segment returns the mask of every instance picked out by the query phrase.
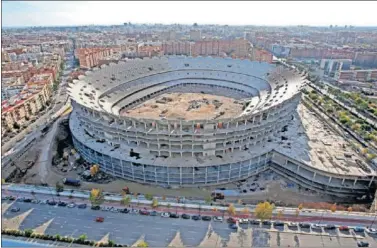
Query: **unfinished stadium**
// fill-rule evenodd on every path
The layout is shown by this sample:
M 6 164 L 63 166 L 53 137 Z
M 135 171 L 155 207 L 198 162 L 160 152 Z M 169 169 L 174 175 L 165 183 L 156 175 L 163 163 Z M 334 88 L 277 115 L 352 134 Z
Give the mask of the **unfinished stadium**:
M 318 161 L 314 154 L 318 150 L 309 146 L 310 140 L 306 135 L 302 144 L 295 142 L 286 144 L 287 129 L 290 136 L 298 136 L 298 130 L 292 130 L 292 123 L 301 122 L 296 110 L 301 98 L 300 91 L 305 84 L 306 76 L 293 69 L 254 61 L 223 58 L 174 56 L 168 57 L 132 60 L 115 64 L 105 65 L 87 72 L 72 83 L 69 90 L 72 101 L 73 110 L 70 117 L 70 127 L 75 147 L 88 162 L 99 164 L 102 170 L 115 176 L 137 182 L 176 187 L 185 187 L 223 184 L 244 179 L 268 169 L 272 170 L 306 188 L 339 196 L 361 195 L 365 193 L 374 181 L 375 173 L 366 162 L 348 163 L 349 158 L 329 162 L 324 160 Z

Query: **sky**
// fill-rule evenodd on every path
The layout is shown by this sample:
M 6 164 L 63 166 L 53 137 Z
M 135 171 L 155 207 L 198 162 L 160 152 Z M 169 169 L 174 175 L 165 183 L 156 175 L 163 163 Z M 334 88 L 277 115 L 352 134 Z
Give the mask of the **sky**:
M 238 25 L 269 25 L 273 26 L 300 25 L 323 26 L 335 25 L 342 26 L 346 25 L 361 26 L 377 26 L 377 1 L 354 2 L 326 1 L 309 1 L 273 2 L 221 1 L 217 2 L 213 1 L 175 1 L 150 1 L 125 2 L 117 1 L 2 1 L 2 27 L 18 26 L 52 26 L 93 25 L 117 25 L 127 22 L 135 23 L 190 24 L 196 23 L 201 24 Z

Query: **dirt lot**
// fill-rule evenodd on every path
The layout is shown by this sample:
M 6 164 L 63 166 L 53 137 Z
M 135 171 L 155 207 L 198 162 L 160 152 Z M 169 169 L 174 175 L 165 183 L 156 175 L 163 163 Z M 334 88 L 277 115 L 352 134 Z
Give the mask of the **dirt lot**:
M 231 98 L 207 94 L 197 93 L 167 93 L 153 99 L 151 99 L 141 104 L 130 110 L 122 112 L 121 115 L 140 118 L 159 119 L 163 117 L 170 119 L 200 120 L 203 119 L 216 119 L 216 117 L 229 118 L 240 114 L 244 105 Z

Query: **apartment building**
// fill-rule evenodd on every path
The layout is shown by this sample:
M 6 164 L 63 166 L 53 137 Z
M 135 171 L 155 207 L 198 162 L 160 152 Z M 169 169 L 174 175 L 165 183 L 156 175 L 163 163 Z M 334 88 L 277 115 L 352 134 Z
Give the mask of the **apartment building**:
M 354 80 L 362 82 L 372 81 L 376 81 L 377 79 L 377 69 L 373 69 L 375 70 L 352 70 L 340 71 L 336 72 L 334 78 L 337 80 Z
M 93 67 L 98 66 L 99 62 L 99 61 L 112 54 L 112 49 L 110 48 L 79 48 L 81 49 L 76 49 L 75 54 L 76 57 L 78 57 L 81 69 L 82 68 L 89 69 Z
M 5 130 L 9 131 L 13 131 L 17 126 L 21 126 L 25 124 L 30 120 L 34 118 L 37 113 L 45 107 L 47 103 L 50 99 L 52 92 L 51 87 L 47 84 L 35 84 L 33 85 L 29 85 L 27 89 L 22 91 L 21 93 L 14 97 L 8 100 L 2 101 L 2 110 L 1 123 Z
M 251 60 L 263 62 L 272 63 L 273 57 L 272 53 L 269 52 L 263 49 L 254 48 L 251 53 Z

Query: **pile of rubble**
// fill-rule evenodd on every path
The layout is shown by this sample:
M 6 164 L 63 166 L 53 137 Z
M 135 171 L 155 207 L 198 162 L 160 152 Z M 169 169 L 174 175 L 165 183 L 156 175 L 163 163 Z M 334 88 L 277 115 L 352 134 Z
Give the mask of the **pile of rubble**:
M 115 180 L 115 177 L 112 176 L 101 171 L 99 171 L 94 175 L 92 175 L 89 169 L 87 170 L 86 170 L 81 173 L 79 173 L 80 177 L 83 181 L 92 182 L 100 184 L 105 184 L 110 183 L 110 182 Z M 90 168 L 90 164 L 88 167 Z
M 156 103 L 165 104 L 168 102 L 172 102 L 174 100 L 172 98 L 168 97 L 163 97 L 161 98 L 156 100 Z
M 189 111 L 193 109 L 199 109 L 203 103 L 204 104 L 209 105 L 210 103 L 208 99 L 204 98 L 200 100 L 193 100 L 188 103 L 190 104 L 186 111 Z M 221 106 L 223 104 L 217 100 L 213 100 L 212 102 L 216 107 L 217 108 Z

